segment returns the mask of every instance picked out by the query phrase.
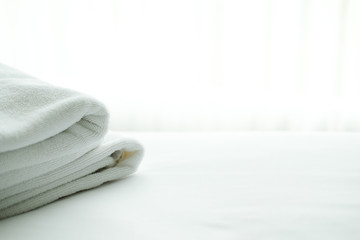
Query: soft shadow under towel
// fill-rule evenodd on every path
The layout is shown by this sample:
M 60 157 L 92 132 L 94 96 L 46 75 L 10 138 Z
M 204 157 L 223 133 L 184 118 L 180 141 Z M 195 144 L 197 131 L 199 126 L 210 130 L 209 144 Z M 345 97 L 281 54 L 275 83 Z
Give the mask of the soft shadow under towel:
M 137 141 L 125 138 L 114 132 L 107 132 L 108 114 L 104 105 L 91 97 L 81 93 L 67 89 L 56 87 L 36 79 L 18 71 L 0 64 L 0 219 L 22 213 L 39 207 L 63 197 L 79 191 L 95 187 L 105 182 L 125 177 L 135 172 L 142 158 L 143 148 Z

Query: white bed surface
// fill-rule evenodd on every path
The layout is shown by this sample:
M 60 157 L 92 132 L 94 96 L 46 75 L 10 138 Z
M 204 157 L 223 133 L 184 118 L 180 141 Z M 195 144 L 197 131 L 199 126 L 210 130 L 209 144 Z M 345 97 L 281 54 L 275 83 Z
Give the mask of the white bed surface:
M 125 136 L 137 138 L 146 148 L 144 160 L 138 172 L 129 178 L 71 196 L 31 212 L 0 221 L 0 240 L 37 239 L 68 239 L 105 240 L 180 239 L 302 239 L 337 239 L 360 240 L 360 134 L 350 133 L 172 133 L 124 133 Z

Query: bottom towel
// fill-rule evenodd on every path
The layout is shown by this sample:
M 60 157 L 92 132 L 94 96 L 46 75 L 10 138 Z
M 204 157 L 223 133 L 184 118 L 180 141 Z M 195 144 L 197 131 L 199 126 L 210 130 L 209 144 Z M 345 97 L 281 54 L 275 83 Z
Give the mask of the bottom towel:
M 95 187 L 109 181 L 123 178 L 135 172 L 143 156 L 143 146 L 135 140 L 124 138 L 116 132 L 109 132 L 105 137 L 104 141 L 100 145 L 76 160 L 38 177 L 23 183 L 19 186 L 29 189 L 6 198 L 0 201 L 0 219 L 23 213 L 47 204 L 56 200 L 62 197 L 70 195 L 77 192 Z

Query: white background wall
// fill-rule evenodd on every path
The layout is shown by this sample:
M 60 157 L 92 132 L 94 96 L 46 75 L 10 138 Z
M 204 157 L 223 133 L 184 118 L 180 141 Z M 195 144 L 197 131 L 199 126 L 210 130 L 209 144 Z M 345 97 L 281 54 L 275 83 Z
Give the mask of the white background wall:
M 115 130 L 130 131 L 236 130 L 360 131 L 360 16 L 360 1 L 354 0 L 188 0 L 177 1 L 167 0 L 0 0 L 0 62 L 20 69 L 46 81 L 92 94 L 107 104 L 111 114 L 111 128 Z

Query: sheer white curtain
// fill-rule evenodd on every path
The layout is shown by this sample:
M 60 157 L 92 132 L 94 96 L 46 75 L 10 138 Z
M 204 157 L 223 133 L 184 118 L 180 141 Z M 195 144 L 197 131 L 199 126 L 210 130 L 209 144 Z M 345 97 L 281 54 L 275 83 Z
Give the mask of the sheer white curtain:
M 286 130 L 355 131 L 360 130 L 360 41 L 360 1 L 354 0 L 184 0 L 180 1 L 158 0 L 10 0 L 0 0 L 0 61 L 16 67 L 55 84 L 73 88 L 93 94 L 107 104 L 112 115 L 111 128 L 115 130 L 200 130 Z

